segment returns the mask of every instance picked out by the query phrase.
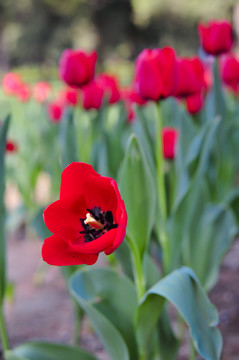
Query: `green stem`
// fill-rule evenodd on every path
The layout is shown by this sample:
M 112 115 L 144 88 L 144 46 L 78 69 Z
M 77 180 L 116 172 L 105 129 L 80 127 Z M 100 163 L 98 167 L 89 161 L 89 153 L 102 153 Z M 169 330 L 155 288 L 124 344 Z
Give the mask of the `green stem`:
M 138 300 L 139 302 L 145 293 L 145 283 L 143 271 L 143 262 L 138 251 L 133 242 L 131 242 L 129 237 L 127 237 L 127 239 L 131 249 L 132 260 L 133 264 L 133 269 L 135 284 L 137 291 L 138 296 Z
M 74 330 L 73 337 L 74 345 L 78 346 L 79 344 L 80 339 L 81 321 L 83 315 L 83 311 L 75 301 L 74 303 L 74 313 L 75 317 L 74 322 Z
M 161 220 L 160 225 L 160 240 L 163 251 L 163 267 L 165 272 L 167 273 L 168 269 L 170 253 L 169 240 L 165 229 L 167 220 L 167 209 L 166 194 L 164 172 L 164 160 L 163 155 L 162 132 L 162 118 L 159 104 L 156 104 L 158 118 L 156 124 L 156 168 L 157 184 L 158 200 Z
M 9 342 L 7 332 L 5 320 L 3 312 L 2 305 L 0 305 L 0 330 L 2 342 L 2 344 L 4 351 L 9 350 Z
M 190 353 L 189 360 L 196 360 L 196 353 L 193 343 L 192 339 L 190 337 L 189 343 L 190 341 Z
M 163 151 L 162 138 L 162 121 L 160 108 L 158 103 L 157 106 L 157 112 L 158 118 L 156 124 L 156 170 L 157 178 L 158 196 L 160 211 L 162 217 L 165 222 L 167 215 L 166 197 L 165 190 L 165 183 L 163 167 L 164 167 Z

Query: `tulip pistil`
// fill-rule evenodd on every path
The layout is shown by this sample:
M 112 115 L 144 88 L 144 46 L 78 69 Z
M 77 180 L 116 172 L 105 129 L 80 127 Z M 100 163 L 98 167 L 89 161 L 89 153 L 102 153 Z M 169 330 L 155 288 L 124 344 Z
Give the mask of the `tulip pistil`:
M 114 222 L 113 215 L 111 211 L 104 211 L 106 212 L 101 211 L 100 207 L 95 207 L 92 209 L 85 209 L 89 212 L 86 213 L 86 217 L 85 219 L 81 218 L 81 223 L 84 229 L 84 230 L 79 233 L 84 235 L 85 242 L 89 242 L 94 240 L 98 238 L 105 233 L 110 230 L 118 227 L 118 224 L 114 224 Z

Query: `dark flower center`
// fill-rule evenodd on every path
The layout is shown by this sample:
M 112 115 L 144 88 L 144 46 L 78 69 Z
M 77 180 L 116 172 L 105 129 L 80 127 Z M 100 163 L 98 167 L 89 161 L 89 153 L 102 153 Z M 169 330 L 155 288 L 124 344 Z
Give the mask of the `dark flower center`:
M 113 215 L 111 211 L 102 212 L 100 208 L 95 206 L 93 209 L 85 209 L 89 212 L 86 215 L 86 219 L 81 218 L 80 220 L 84 230 L 79 233 L 84 235 L 85 242 L 90 242 L 98 238 L 105 233 L 110 230 L 118 227 L 118 224 L 114 224 L 114 222 Z

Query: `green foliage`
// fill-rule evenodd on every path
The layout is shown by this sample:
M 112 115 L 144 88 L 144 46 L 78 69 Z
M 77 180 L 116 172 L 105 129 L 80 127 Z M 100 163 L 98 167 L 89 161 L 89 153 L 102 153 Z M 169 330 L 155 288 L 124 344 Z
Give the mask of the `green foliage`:
M 207 297 L 200 284 L 197 278 L 191 269 L 187 268 L 183 268 L 173 272 L 161 280 L 150 289 L 146 293 L 142 300 L 138 311 L 137 322 L 137 329 L 138 343 L 141 353 L 147 356 L 148 349 L 151 341 L 151 337 L 161 313 L 165 300 L 169 301 L 174 305 L 189 327 L 191 336 L 195 347 L 201 356 L 206 360 L 219 360 L 222 346 L 222 341 L 220 333 L 216 328 L 218 321 L 218 316 L 216 310 Z
M 67 359 L 74 360 L 97 360 L 94 356 L 84 350 L 80 349 L 79 347 L 73 346 L 63 345 L 54 343 L 40 342 L 30 342 L 21 345 L 12 350 L 7 351 L 5 354 L 5 359 L 8 360 L 63 360 Z
M 132 282 L 127 278 L 110 269 L 102 268 L 93 268 L 76 272 L 70 280 L 69 285 L 71 293 L 80 306 L 90 318 L 93 328 L 101 340 L 106 350 L 111 358 L 116 360 L 137 359 L 137 350 L 134 332 L 134 316 L 137 303 L 136 291 Z
M 120 191 L 125 202 L 126 208 L 128 215 L 127 236 L 132 252 L 137 251 L 141 258 L 142 258 L 148 244 L 154 221 L 154 217 L 156 202 L 156 196 L 155 185 L 151 170 L 149 166 L 142 147 L 139 141 L 135 135 L 132 135 L 129 140 L 127 146 L 124 160 L 121 169 L 119 179 L 119 185 Z
M 6 141 L 7 133 L 10 121 L 10 115 L 5 118 L 0 127 L 0 307 L 1 305 L 5 294 L 6 282 L 6 262 L 5 239 L 5 212 L 4 201 L 5 179 L 5 166 L 4 162 L 6 145 Z

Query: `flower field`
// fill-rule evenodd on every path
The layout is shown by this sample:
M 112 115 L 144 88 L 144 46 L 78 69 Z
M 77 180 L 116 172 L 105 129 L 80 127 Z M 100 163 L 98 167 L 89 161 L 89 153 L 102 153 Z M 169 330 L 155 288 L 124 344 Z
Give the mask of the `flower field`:
M 133 61 L 131 74 L 127 82 L 108 71 L 101 71 L 97 52 L 80 49 L 65 49 L 59 57 L 57 78 L 51 81 L 42 80 L 32 84 L 16 71 L 7 72 L 2 76 L 0 143 L 0 329 L 3 358 L 7 360 L 56 360 L 71 359 L 94 360 L 100 357 L 115 360 L 229 359 L 234 360 L 227 344 L 234 338 L 230 325 L 225 332 L 225 323 L 232 315 L 225 306 L 235 309 L 239 294 L 233 295 L 226 286 L 228 279 L 237 275 L 238 267 L 232 260 L 238 250 L 239 198 L 239 159 L 237 155 L 239 142 L 238 101 L 239 66 L 231 22 L 225 19 L 198 23 L 199 51 L 193 56 L 180 56 L 172 46 L 143 49 Z M 8 274 L 13 274 L 18 279 L 15 262 L 13 272 L 14 244 L 21 229 L 31 242 L 22 246 L 16 244 L 22 261 L 26 257 L 27 274 L 35 271 L 35 280 L 39 287 L 47 288 L 46 319 L 66 318 L 66 325 L 59 324 L 59 336 L 26 336 L 12 345 L 11 329 L 14 318 L 10 310 L 9 299 L 14 299 L 14 287 Z M 90 334 L 91 342 L 97 341 L 103 354 L 90 345 L 84 345 L 84 340 Z M 27 302 L 32 290 L 28 286 L 22 300 Z M 13 251 L 7 271 L 7 249 Z M 227 295 L 218 300 L 222 287 Z M 46 335 L 52 331 L 45 320 Z M 32 315 L 33 334 L 35 321 L 39 321 Z M 46 280 L 50 272 L 54 280 Z M 44 309 L 43 303 L 39 301 L 39 308 Z M 48 287 L 44 281 L 52 281 Z M 227 347 L 223 348 L 223 337 Z

